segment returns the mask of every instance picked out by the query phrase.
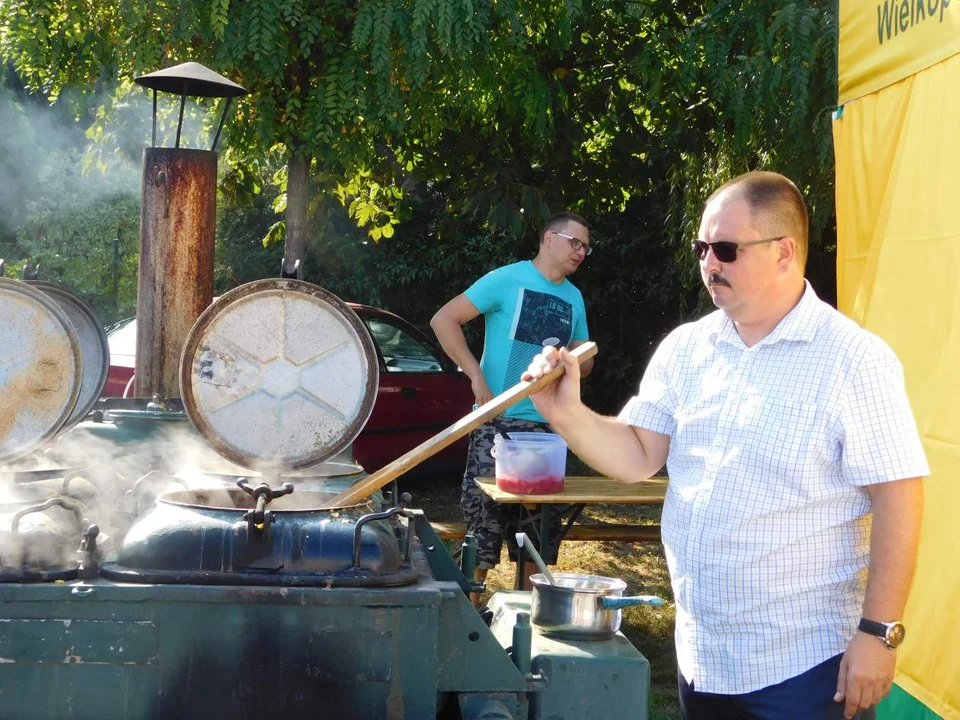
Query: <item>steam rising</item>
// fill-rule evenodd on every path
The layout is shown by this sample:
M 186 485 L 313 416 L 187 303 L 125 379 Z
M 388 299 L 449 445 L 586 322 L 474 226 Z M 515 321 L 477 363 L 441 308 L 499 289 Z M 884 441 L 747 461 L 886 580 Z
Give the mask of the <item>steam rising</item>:
M 23 516 L 19 523 L 19 543 L 11 534 L 11 522 L 16 512 L 51 497 L 60 496 L 77 505 L 82 513 L 82 529 L 96 523 L 102 531 L 97 541 L 105 552 L 111 551 L 136 516 L 150 508 L 160 494 L 174 490 L 220 486 L 221 482 L 191 468 L 198 468 L 218 458 L 187 422 L 155 421 L 146 426 L 136 421 L 146 431 L 144 439 L 131 439 L 120 426 L 87 422 L 62 436 L 44 450 L 0 470 L 0 567 L 8 569 L 22 564 L 49 567 L 67 566 L 75 563 L 79 539 L 76 535 L 77 519 L 72 511 L 59 507 Z M 97 433 L 116 433 L 116 440 Z
M 122 315 L 134 307 L 137 259 L 142 149 L 151 143 L 151 96 L 128 80 L 115 92 L 87 101 L 78 121 L 62 102 L 52 106 L 40 98 L 16 95 L 0 67 L 0 232 L 0 255 L 10 270 L 20 263 L 40 264 L 40 279 L 61 283 L 88 299 L 113 295 L 113 311 Z M 97 542 L 107 550 L 113 539 L 120 538 L 139 508 L 149 507 L 157 495 L 168 490 L 208 486 L 213 482 L 199 472 L 176 478 L 178 471 L 219 459 L 187 422 L 154 422 L 138 426 L 144 437 L 125 437 L 120 425 L 109 439 L 111 424 L 84 423 L 57 440 L 51 446 L 0 470 L 0 567 L 73 565 L 76 561 L 77 519 L 71 510 L 59 507 L 21 517 L 16 538 L 11 535 L 11 522 L 18 511 L 58 495 L 74 501 L 82 514 L 82 526 L 95 522 L 102 530 Z M 204 105 L 187 102 L 180 147 L 209 148 L 211 135 Z M 161 94 L 158 104 L 157 146 L 174 146 L 179 106 L 177 97 Z M 111 268 L 117 240 L 121 262 Z
M 86 100 L 78 121 L 62 101 L 52 106 L 36 96 L 19 97 L 0 82 L 0 256 L 6 263 L 8 276 L 14 273 L 21 262 L 40 263 L 40 279 L 64 284 L 85 297 L 107 296 L 120 287 L 126 316 L 130 314 L 136 280 L 142 164 L 142 150 L 151 144 L 152 97 L 128 80 L 115 92 Z M 181 147 L 209 149 L 214 126 L 207 104 L 188 101 L 184 114 Z M 172 147 L 175 143 L 179 104 L 177 96 L 161 93 L 158 99 L 157 146 Z M 114 242 L 120 240 L 121 267 L 114 267 Z M 121 317 L 100 317 L 105 324 Z
M 10 525 L 13 515 L 22 508 L 39 504 L 48 497 L 61 496 L 77 504 L 83 514 L 82 529 L 95 522 L 101 530 L 97 545 L 108 560 L 135 518 L 148 511 L 162 494 L 185 490 L 198 491 L 219 490 L 214 494 L 198 492 L 197 498 L 215 497 L 221 507 L 226 497 L 237 508 L 252 508 L 252 499 L 236 490 L 235 479 L 245 476 L 253 486 L 265 481 L 274 488 L 284 481 L 293 481 L 300 493 L 283 499 L 276 507 L 315 507 L 319 489 L 326 495 L 344 490 L 362 470 L 351 462 L 349 449 L 329 462 L 336 464 L 280 475 L 275 469 L 263 468 L 263 473 L 233 465 L 216 454 L 189 422 L 145 419 L 113 423 L 84 422 L 43 449 L 0 470 L 0 573 L 23 565 L 49 568 L 75 565 L 78 540 L 74 513 L 59 507 L 24 516 L 19 525 L 20 543 L 11 537 Z M 325 478 L 326 474 L 344 476 L 340 478 Z
M 18 98 L 0 82 L 0 241 L 0 255 L 10 266 L 20 261 L 41 263 L 40 279 L 62 283 L 87 298 L 108 295 L 125 271 L 126 286 L 135 285 L 142 150 L 151 142 L 151 96 L 127 81 L 113 94 L 102 96 L 81 122 L 59 109 L 30 98 Z M 175 490 L 223 487 L 227 476 L 248 475 L 256 485 L 258 474 L 227 466 L 186 421 L 145 420 L 114 424 L 85 422 L 14 466 L 0 467 L 0 572 L 27 566 L 51 568 L 74 566 L 79 542 L 75 512 L 61 506 L 21 517 L 16 538 L 10 531 L 15 513 L 55 496 L 64 497 L 79 509 L 81 530 L 93 522 L 100 527 L 99 545 L 107 558 L 138 513 L 150 507 L 158 495 Z M 205 103 L 187 101 L 180 147 L 209 149 L 216 118 Z M 174 146 L 180 101 L 174 95 L 158 95 L 157 147 Z M 121 267 L 109 271 L 115 243 L 123 236 Z M 214 475 L 202 469 L 213 464 L 227 471 Z

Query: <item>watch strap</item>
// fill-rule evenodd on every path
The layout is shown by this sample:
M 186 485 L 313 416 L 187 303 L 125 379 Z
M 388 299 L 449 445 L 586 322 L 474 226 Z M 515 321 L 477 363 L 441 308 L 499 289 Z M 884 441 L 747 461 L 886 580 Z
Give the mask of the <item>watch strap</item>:
M 859 623 L 858 629 L 863 632 L 880 638 L 885 640 L 886 639 L 888 627 L 886 623 L 866 619 L 862 618 Z

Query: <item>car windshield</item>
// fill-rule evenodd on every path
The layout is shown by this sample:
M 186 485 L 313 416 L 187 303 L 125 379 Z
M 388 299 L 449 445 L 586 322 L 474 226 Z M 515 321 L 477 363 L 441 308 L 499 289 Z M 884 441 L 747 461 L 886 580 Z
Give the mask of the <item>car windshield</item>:
M 136 352 L 137 327 L 134 318 L 120 322 L 107 329 L 108 343 L 111 360 L 111 364 L 117 364 L 132 367 Z
M 434 351 L 407 331 L 379 318 L 364 318 L 365 322 L 384 359 L 388 372 L 442 372 L 442 366 Z

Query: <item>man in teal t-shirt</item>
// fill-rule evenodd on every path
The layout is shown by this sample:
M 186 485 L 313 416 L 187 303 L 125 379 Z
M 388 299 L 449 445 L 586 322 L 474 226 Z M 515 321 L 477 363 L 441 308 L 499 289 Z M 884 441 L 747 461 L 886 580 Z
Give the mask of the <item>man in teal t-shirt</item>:
M 588 224 L 581 216 L 565 212 L 552 216 L 544 227 L 537 256 L 533 259 L 501 267 L 489 272 L 438 311 L 430 322 L 443 348 L 460 366 L 470 379 L 477 403 L 481 405 L 517 383 L 530 361 L 547 345 L 573 349 L 589 339 L 585 308 L 580 291 L 567 279 L 591 253 Z M 483 580 L 488 570 L 498 563 L 503 540 L 505 520 L 503 508 L 480 492 L 473 481 L 476 476 L 494 476 L 494 461 L 490 453 L 498 427 L 509 432 L 549 432 L 550 428 L 528 398 L 510 408 L 494 423 L 482 426 L 472 433 L 462 491 L 462 505 L 468 528 L 477 538 L 477 580 Z M 485 333 L 482 359 L 478 362 L 466 342 L 461 326 L 480 315 L 484 315 Z M 557 548 L 539 548 L 547 562 L 555 562 Z M 507 537 L 511 558 L 515 558 L 516 550 L 512 531 Z M 582 367 L 582 374 L 588 374 L 593 364 L 589 359 Z

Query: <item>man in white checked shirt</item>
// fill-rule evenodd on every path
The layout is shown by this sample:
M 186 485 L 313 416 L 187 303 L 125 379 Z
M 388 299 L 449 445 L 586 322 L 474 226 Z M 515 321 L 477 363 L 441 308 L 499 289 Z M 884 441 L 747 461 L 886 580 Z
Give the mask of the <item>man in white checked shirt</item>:
M 680 326 L 664 340 L 649 363 L 638 391 L 617 418 L 599 416 L 580 403 L 578 367 L 565 352 L 549 348 L 534 360 L 524 377 L 536 377 L 561 361 L 567 367 L 562 381 L 532 397 L 538 409 L 584 461 L 599 471 L 627 483 L 648 478 L 666 464 L 670 477 L 661 528 L 677 607 L 676 637 L 681 707 L 685 718 L 768 718 L 772 719 L 873 718 L 873 708 L 891 689 L 897 648 L 903 637 L 902 615 L 913 573 L 922 511 L 922 478 L 929 472 L 905 391 L 901 364 L 887 345 L 819 300 L 804 278 L 808 225 L 806 205 L 794 184 L 776 173 L 749 173 L 725 184 L 707 201 L 694 249 L 705 285 L 719 310 L 698 321 Z

